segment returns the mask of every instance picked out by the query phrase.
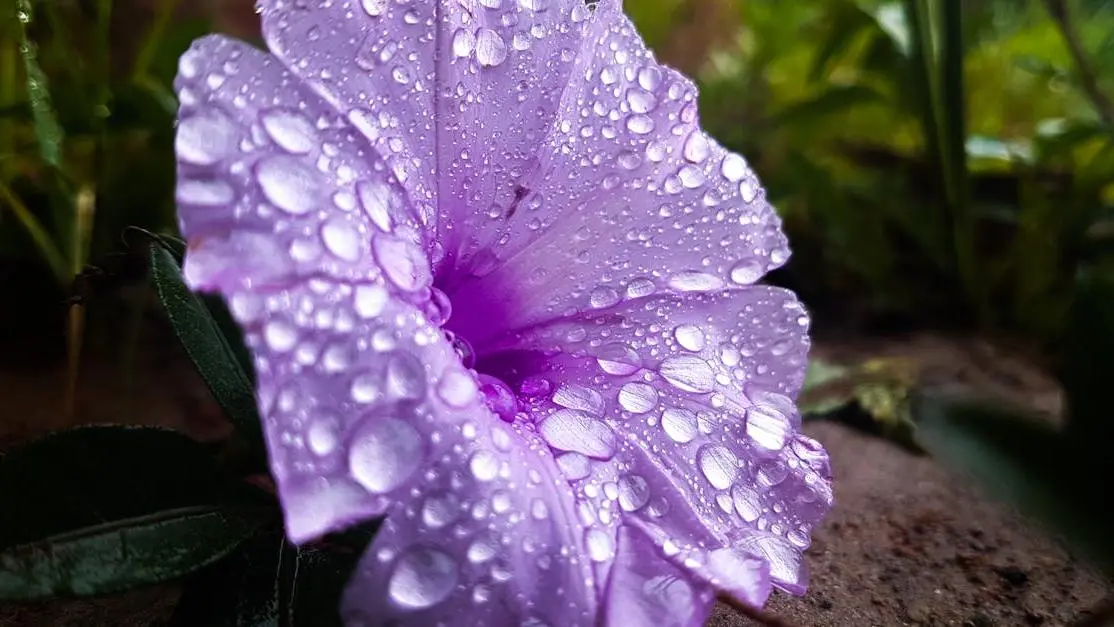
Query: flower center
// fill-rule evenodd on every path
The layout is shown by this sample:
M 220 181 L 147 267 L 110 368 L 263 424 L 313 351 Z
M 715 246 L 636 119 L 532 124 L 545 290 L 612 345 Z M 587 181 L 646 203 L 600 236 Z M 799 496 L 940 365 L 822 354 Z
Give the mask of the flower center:
M 425 314 L 430 321 L 440 326 L 445 336 L 459 357 L 464 368 L 476 372 L 485 403 L 492 412 L 502 420 L 509 423 L 514 421 L 519 410 L 517 397 L 511 387 L 497 376 L 477 370 L 477 355 L 470 342 L 465 338 L 446 328 L 452 314 L 452 304 L 450 299 L 440 288 L 432 287 L 431 296 L 425 307 Z

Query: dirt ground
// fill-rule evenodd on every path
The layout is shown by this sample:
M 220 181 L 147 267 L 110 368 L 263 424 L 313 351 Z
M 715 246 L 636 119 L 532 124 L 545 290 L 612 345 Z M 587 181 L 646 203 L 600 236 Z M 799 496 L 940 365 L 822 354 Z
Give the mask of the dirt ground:
M 809 594 L 801 599 L 776 594 L 766 609 L 796 627 L 939 625 L 971 627 L 1061 626 L 1083 619 L 1114 587 L 1003 506 L 983 498 L 963 481 L 928 458 L 912 455 L 895 445 L 834 423 L 811 422 L 807 429 L 829 448 L 836 477 L 836 509 L 817 533 L 808 557 L 813 577 Z M 168 338 L 155 333 L 142 339 L 130 395 L 122 382 L 123 366 L 92 353 L 82 374 L 78 422 L 154 423 L 178 428 L 204 439 L 220 437 L 227 429 L 199 382 Z M 929 384 L 968 387 L 1055 414 L 1060 403 L 1056 386 L 1040 373 L 1003 350 L 981 342 L 920 336 L 902 339 L 821 343 L 815 354 L 833 358 L 854 358 L 866 355 L 909 356 L 919 361 Z M 172 585 L 106 599 L 0 606 L 0 627 L 156 626 L 164 624 L 178 594 Z M 63 372 L 43 367 L 36 371 L 0 371 L 2 410 L 0 448 L 71 422 L 62 415 Z M 708 623 L 709 627 L 738 627 L 753 624 L 721 605 Z

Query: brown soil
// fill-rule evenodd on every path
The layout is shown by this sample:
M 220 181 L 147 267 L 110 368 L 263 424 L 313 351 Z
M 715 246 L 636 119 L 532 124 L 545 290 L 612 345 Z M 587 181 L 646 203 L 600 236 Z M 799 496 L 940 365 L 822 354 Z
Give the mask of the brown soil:
M 835 470 L 837 507 L 817 533 L 809 555 L 813 583 L 804 599 L 775 594 L 767 609 L 788 623 L 802 627 L 847 626 L 948 625 L 976 627 L 1030 625 L 1057 627 L 1084 618 L 1114 587 L 1003 506 L 983 498 L 964 481 L 926 457 L 914 456 L 893 444 L 822 420 L 809 424 L 808 430 L 828 447 Z M 159 424 L 181 429 L 206 440 L 228 432 L 183 356 L 161 332 L 143 337 L 130 394 L 121 379 L 122 364 L 91 354 L 82 375 L 78 418 L 63 418 L 64 373 L 57 369 L 0 373 L 0 396 L 4 405 L 0 447 L 73 423 L 108 422 Z M 1027 363 L 984 343 L 925 336 L 902 340 L 825 344 L 816 354 L 845 358 L 882 355 L 912 357 L 922 364 L 923 379 L 934 385 L 962 385 L 1051 413 L 1058 412 L 1059 396 L 1055 386 Z M 111 598 L 0 606 L 0 627 L 156 626 L 164 624 L 178 595 L 173 585 Z M 708 627 L 737 627 L 753 624 L 720 605 Z

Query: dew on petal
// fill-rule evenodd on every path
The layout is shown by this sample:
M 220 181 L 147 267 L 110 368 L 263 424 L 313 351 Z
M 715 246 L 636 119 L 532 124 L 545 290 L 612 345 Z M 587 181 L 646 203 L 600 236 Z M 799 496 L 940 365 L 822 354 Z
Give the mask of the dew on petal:
M 660 374 L 666 381 L 682 391 L 697 393 L 705 393 L 713 391 L 715 382 L 713 370 L 704 359 L 694 355 L 678 355 L 664 359 L 659 368 Z
M 459 567 L 454 558 L 442 551 L 428 547 L 420 546 L 409 550 L 398 559 L 390 576 L 388 587 L 388 596 L 400 607 L 410 610 L 428 608 L 446 599 L 453 591 L 459 578 Z
M 582 411 L 570 409 L 561 409 L 544 419 L 538 427 L 542 436 L 551 447 L 561 451 L 580 453 L 588 457 L 599 459 L 609 459 L 614 455 L 617 444 L 617 436 L 607 424 Z
M 507 57 L 507 46 L 501 35 L 493 29 L 482 28 L 479 32 L 476 38 L 475 47 L 476 58 L 481 66 L 491 67 L 500 65 Z
M 622 509 L 629 512 L 637 511 L 648 503 L 650 496 L 650 490 L 647 481 L 641 476 L 632 474 L 621 477 L 618 482 L 618 501 Z
M 590 559 L 595 562 L 604 562 L 610 560 L 614 555 L 614 544 L 609 535 L 598 529 L 593 528 L 587 531 L 585 537 L 585 541 Z
M 255 167 L 255 175 L 261 189 L 268 200 L 276 207 L 288 213 L 298 215 L 306 213 L 316 208 L 321 195 L 317 174 L 294 157 L 286 156 L 274 156 L 259 161 Z
M 334 219 L 325 223 L 321 230 L 321 237 L 326 249 L 341 260 L 352 262 L 358 261 L 361 255 L 360 235 L 348 222 L 341 219 Z
M 403 485 L 424 462 L 425 448 L 422 437 L 415 428 L 406 422 L 395 418 L 379 416 L 368 416 L 354 435 L 349 446 L 349 470 L 353 478 L 369 492 L 380 494 L 389 492 Z
M 786 445 L 792 429 L 789 419 L 781 409 L 771 404 L 754 405 L 746 410 L 746 433 L 756 444 L 765 449 L 773 451 L 780 450 Z
M 686 350 L 696 352 L 703 350 L 705 343 L 705 336 L 703 331 L 700 327 L 690 324 L 678 325 L 674 330 L 674 336 L 680 346 Z
M 698 422 L 697 415 L 692 411 L 681 408 L 669 408 L 663 411 L 661 419 L 662 428 L 670 439 L 680 444 L 685 444 L 695 439 L 698 434 Z
M 411 242 L 387 235 L 379 235 L 373 241 L 372 245 L 376 260 L 389 280 L 398 288 L 405 291 L 416 291 L 429 287 L 432 282 L 432 276 L 428 261 L 418 247 Z
M 718 489 L 726 489 L 734 483 L 738 471 L 739 461 L 735 454 L 725 446 L 718 444 L 709 444 L 702 447 L 697 454 L 697 459 L 700 470 L 704 476 L 712 486 Z
M 627 411 L 637 414 L 642 414 L 650 412 L 656 407 L 658 400 L 657 390 L 649 384 L 632 382 L 623 385 L 620 389 L 618 399 L 620 406 Z
M 600 369 L 609 374 L 619 376 L 627 376 L 633 374 L 641 369 L 642 362 L 637 352 L 625 344 L 619 343 L 610 343 L 601 347 L 598 351 L 596 357 Z
M 295 111 L 284 109 L 273 109 L 261 114 L 260 120 L 266 132 L 277 145 L 286 151 L 293 154 L 304 154 L 310 152 L 318 141 L 316 130 L 310 122 L 301 114 Z
M 480 450 L 473 454 L 470 460 L 469 465 L 473 475 L 480 481 L 490 481 L 496 478 L 498 474 L 499 462 L 498 458 L 492 453 L 486 450 Z
M 215 164 L 229 156 L 236 150 L 239 136 L 239 129 L 228 117 L 216 110 L 209 111 L 184 118 L 179 121 L 175 141 L 175 147 L 178 158 L 187 163 L 204 166 Z

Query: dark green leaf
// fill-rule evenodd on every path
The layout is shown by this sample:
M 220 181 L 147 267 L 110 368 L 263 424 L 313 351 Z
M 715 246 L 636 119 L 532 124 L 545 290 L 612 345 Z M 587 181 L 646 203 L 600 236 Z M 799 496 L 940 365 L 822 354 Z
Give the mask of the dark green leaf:
M 1109 268 L 1094 268 L 1080 273 L 1069 315 L 1064 346 L 1064 359 L 1060 378 L 1065 391 L 1069 432 L 1081 442 L 1093 443 L 1097 450 L 1114 442 L 1114 416 L 1111 412 L 1110 387 L 1114 377 L 1114 276 Z
M 12 547 L 0 552 L 0 600 L 29 600 L 55 596 L 85 596 L 117 592 L 180 578 L 225 556 L 272 516 L 271 509 L 231 509 L 216 507 L 196 507 L 161 512 L 153 515 L 122 520 L 51 537 L 41 541 Z
M 157 242 L 150 246 L 151 275 L 164 308 L 177 336 L 215 398 L 242 435 L 251 442 L 262 442 L 261 430 L 252 384 L 239 359 L 206 306 L 183 282 L 180 267 L 168 250 Z
M 918 395 L 912 405 L 919 444 L 943 462 L 973 477 L 993 495 L 1015 506 L 1062 535 L 1080 556 L 1114 572 L 1114 537 L 1109 532 L 1106 497 L 1112 476 L 1108 465 L 1102 457 L 1085 450 L 1047 423 L 1016 410 L 953 397 Z
M 289 621 L 280 621 L 280 592 L 283 588 L 282 562 L 287 549 L 281 528 L 263 532 L 245 542 L 227 557 L 194 574 L 186 581 L 182 596 L 171 619 L 171 627 L 193 627 L 199 625 L 210 627 L 268 627 L 289 624 Z
M 85 527 L 170 509 L 224 502 L 232 502 L 251 497 L 244 484 L 231 480 L 218 469 L 210 452 L 201 444 L 177 432 L 152 427 L 93 426 L 58 432 L 15 449 L 0 461 L 0 548 L 26 543 Z
M 814 97 L 786 106 L 774 119 L 776 124 L 800 130 L 803 125 L 823 124 L 828 116 L 843 114 L 865 105 L 883 102 L 884 96 L 868 85 L 838 85 L 830 87 Z
M 20 53 L 23 59 L 29 100 L 33 116 L 35 132 L 43 159 L 56 168 L 60 168 L 62 164 L 62 148 L 63 132 L 55 116 L 46 77 L 38 63 L 36 46 L 27 33 L 27 26 L 33 17 L 30 0 L 18 0 L 17 4 L 19 43 Z

